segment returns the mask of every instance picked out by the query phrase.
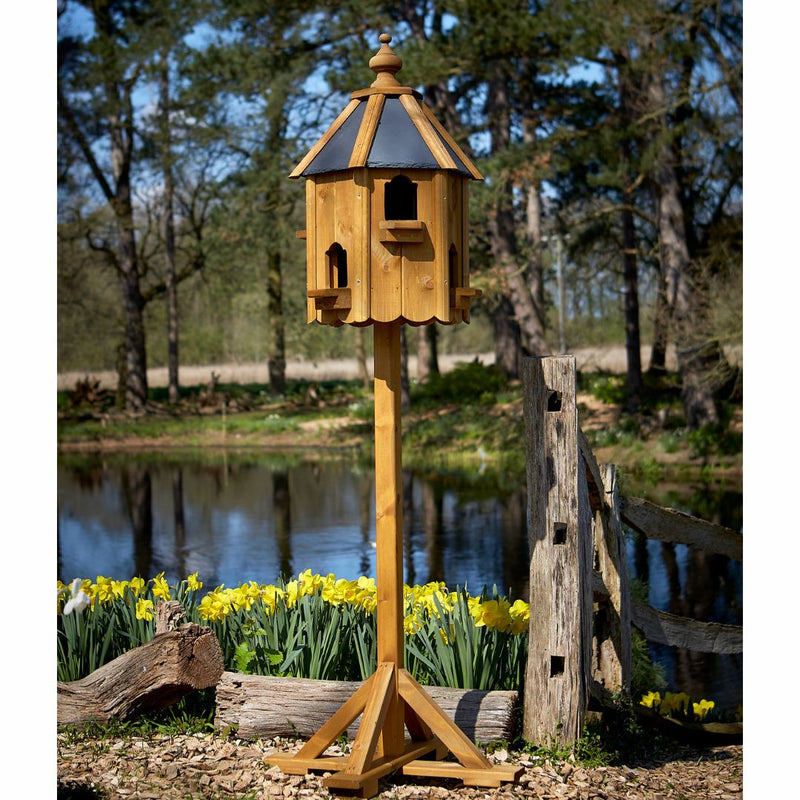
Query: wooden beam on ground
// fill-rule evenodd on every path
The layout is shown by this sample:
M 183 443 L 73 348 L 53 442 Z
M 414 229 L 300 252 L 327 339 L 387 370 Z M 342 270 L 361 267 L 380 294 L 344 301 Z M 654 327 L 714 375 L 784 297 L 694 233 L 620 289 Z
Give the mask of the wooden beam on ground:
M 632 622 L 645 636 L 650 641 L 671 646 L 687 648 L 694 651 L 724 654 L 735 654 L 743 652 L 743 627 L 716 623 L 702 622 L 656 610 L 642 603 L 634 602 L 632 608 Z
M 362 683 L 250 675 L 223 672 L 217 686 L 215 728 L 220 731 L 235 725 L 241 738 L 292 736 L 308 738 L 314 735 L 339 708 L 344 705 Z M 512 739 L 519 694 L 513 691 L 481 691 L 425 686 L 426 692 L 471 740 L 484 743 Z M 357 721 L 347 727 L 347 738 L 354 739 L 358 729 Z
M 710 553 L 720 554 L 737 561 L 742 561 L 743 551 L 743 538 L 741 534 L 719 525 L 691 516 L 680 511 L 661 507 L 641 498 L 621 497 L 621 518 L 629 526 L 651 539 L 691 545 Z
M 158 634 L 150 641 L 120 656 L 96 670 L 81 680 L 57 683 L 57 724 L 77 724 L 92 720 L 107 721 L 113 718 L 123 720 L 166 707 L 193 691 L 215 686 L 223 672 L 223 656 L 216 636 L 210 628 L 190 623 L 169 631 Z

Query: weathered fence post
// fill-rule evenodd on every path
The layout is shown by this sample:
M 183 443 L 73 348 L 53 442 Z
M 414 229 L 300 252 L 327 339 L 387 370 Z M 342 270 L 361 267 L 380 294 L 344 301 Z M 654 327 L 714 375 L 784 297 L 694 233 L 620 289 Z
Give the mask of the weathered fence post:
M 572 743 L 580 737 L 586 712 L 591 675 L 592 631 L 592 519 L 585 468 L 579 449 L 576 392 L 576 366 L 574 356 L 523 359 L 524 410 L 526 438 L 530 559 L 530 627 L 522 735 L 531 742 L 546 744 L 551 737 L 562 743 Z
M 631 609 L 625 557 L 624 540 L 620 516 L 618 488 L 616 482 L 616 472 L 613 465 L 600 465 L 599 470 L 604 498 L 602 506 L 595 514 L 595 547 L 598 570 L 602 576 L 605 597 L 594 597 L 599 602 L 594 622 L 594 680 L 607 690 L 613 692 L 629 692 L 631 676 Z

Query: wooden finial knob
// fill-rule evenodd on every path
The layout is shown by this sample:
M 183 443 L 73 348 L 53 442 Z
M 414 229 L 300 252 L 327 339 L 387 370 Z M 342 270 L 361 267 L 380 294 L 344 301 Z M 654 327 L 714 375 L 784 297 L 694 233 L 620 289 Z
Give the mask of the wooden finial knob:
M 369 66 L 376 74 L 376 80 L 372 83 L 372 87 L 395 86 L 400 85 L 394 75 L 402 68 L 402 59 L 395 54 L 389 45 L 392 39 L 391 35 L 387 33 L 383 33 L 378 37 L 381 44 L 381 49 L 369 60 Z

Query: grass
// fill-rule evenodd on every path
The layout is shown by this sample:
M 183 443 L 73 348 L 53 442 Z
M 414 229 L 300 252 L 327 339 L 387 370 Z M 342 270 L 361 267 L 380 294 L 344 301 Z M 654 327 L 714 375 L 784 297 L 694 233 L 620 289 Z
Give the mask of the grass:
M 132 442 L 159 447 L 173 446 L 200 448 L 205 446 L 303 448 L 328 456 L 336 449 L 355 450 L 365 461 L 371 458 L 373 405 L 371 394 L 357 381 L 289 381 L 285 397 L 273 396 L 266 384 L 220 384 L 211 406 L 202 387 L 183 387 L 178 404 L 168 404 L 165 389 L 155 389 L 150 392 L 152 413 L 135 418 L 114 411 L 114 392 L 58 392 L 58 439 L 60 446 Z M 403 411 L 404 464 L 413 469 L 432 469 L 497 480 L 525 480 L 525 450 L 521 384 L 508 382 L 496 367 L 467 362 L 425 384 L 411 384 L 411 408 Z M 645 375 L 641 407 L 635 415 L 621 415 L 618 423 L 592 428 L 590 409 L 579 404 L 579 417 L 590 446 L 610 451 L 603 457 L 641 480 L 653 483 L 672 475 L 687 477 L 686 470 L 700 470 L 704 480 L 730 465 L 741 467 L 742 434 L 729 425 L 737 406 L 729 402 L 722 406 L 723 420 L 719 426 L 688 432 L 682 416 L 679 379 L 675 373 L 657 377 Z M 578 390 L 616 407 L 625 400 L 625 378 L 615 373 L 578 373 Z M 324 424 L 336 417 L 335 431 Z

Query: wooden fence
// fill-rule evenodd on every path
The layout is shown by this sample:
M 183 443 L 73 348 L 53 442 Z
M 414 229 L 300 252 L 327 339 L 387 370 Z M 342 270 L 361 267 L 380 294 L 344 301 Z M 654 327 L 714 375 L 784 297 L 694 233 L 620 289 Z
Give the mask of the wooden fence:
M 656 610 L 631 598 L 626 572 L 623 522 L 647 537 L 686 544 L 742 561 L 742 535 L 721 527 L 641 499 L 619 496 L 614 465 L 598 465 L 578 423 L 575 356 L 524 359 L 523 370 L 530 559 L 530 636 L 523 718 L 523 736 L 532 742 L 573 742 L 580 737 L 591 697 L 604 705 L 615 692 L 629 693 L 631 676 L 631 625 L 637 627 L 649 641 L 706 652 L 742 653 L 742 627 L 693 620 Z

